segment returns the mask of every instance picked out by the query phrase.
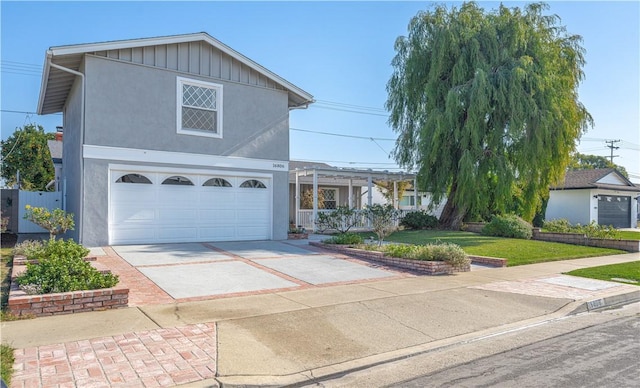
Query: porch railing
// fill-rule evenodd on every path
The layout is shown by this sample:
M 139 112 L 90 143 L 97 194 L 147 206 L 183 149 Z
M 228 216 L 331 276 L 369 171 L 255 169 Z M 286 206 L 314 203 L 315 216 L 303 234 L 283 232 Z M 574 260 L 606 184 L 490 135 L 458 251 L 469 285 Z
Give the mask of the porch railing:
M 304 228 L 308 230 L 313 230 L 314 225 L 313 214 L 313 210 L 306 209 L 299 211 L 299 221 L 298 226 Z M 356 225 L 351 229 L 356 230 L 370 230 L 370 225 L 365 215 L 363 210 L 356 210 Z M 398 210 L 398 217 L 395 223 L 399 224 L 400 221 L 406 214 L 416 210 Z M 319 209 L 317 214 L 324 213 L 329 213 L 335 210 Z

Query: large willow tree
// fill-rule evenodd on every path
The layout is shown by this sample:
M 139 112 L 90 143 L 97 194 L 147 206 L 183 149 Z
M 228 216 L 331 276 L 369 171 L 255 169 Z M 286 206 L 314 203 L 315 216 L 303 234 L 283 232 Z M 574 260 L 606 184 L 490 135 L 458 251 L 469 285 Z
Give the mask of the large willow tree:
M 539 204 L 541 194 L 548 190 L 549 185 L 563 176 L 577 139 L 592 123 L 592 118 L 578 99 L 578 85 L 583 78 L 584 52 L 581 36 L 567 34 L 558 17 L 543 14 L 549 7 L 543 3 L 530 4 L 522 9 L 503 7 L 489 13 L 471 1 L 451 10 L 442 5 L 418 14 L 410 21 L 408 35 L 399 37 L 395 44 L 396 55 L 392 62 L 394 71 L 387 85 L 388 97 L 386 105 L 390 113 L 389 123 L 398 134 L 394 155 L 399 164 L 408 168 L 417 168 L 419 189 L 433 192 L 433 199 L 438 202 L 446 197 L 447 201 L 440 220 L 445 227 L 458 228 L 466 217 L 514 210 L 514 203 L 522 217 L 531 221 Z

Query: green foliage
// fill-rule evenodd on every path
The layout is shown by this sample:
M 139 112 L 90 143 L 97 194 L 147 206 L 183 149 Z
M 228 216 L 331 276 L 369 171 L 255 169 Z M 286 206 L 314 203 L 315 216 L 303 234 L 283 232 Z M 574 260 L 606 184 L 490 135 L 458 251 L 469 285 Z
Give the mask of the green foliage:
M 365 241 L 361 235 L 353 233 L 344 233 L 332 237 L 328 239 L 323 240 L 324 243 L 329 244 L 354 245 L 362 244 Z
M 438 227 L 438 219 L 434 216 L 427 213 L 427 212 L 423 210 L 421 211 L 416 211 L 408 213 L 401 219 L 400 225 L 406 228 L 413 229 L 430 229 Z
M 370 221 L 372 230 L 378 236 L 378 245 L 382 245 L 384 238 L 392 233 L 397 229 L 396 222 L 398 215 L 398 211 L 390 204 L 385 205 L 376 204 L 365 207 L 364 213 L 366 218 Z
M 48 240 L 45 245 L 45 249 L 36 257 L 37 263 L 28 263 L 26 271 L 19 275 L 16 280 L 23 290 L 29 293 L 43 294 L 84 290 L 89 290 L 113 287 L 118 283 L 118 275 L 109 274 L 102 274 L 89 263 L 83 259 L 89 252 L 89 250 L 71 240 Z
M 347 233 L 351 228 L 357 224 L 358 220 L 355 209 L 351 209 L 347 206 L 338 206 L 335 210 L 317 213 L 319 214 L 315 223 L 320 231 L 330 230 L 334 230 L 340 233 Z
M 26 240 L 22 242 L 15 245 L 13 249 L 13 255 L 20 255 L 24 256 L 28 259 L 35 259 L 44 255 L 45 249 L 45 245 L 42 241 L 38 240 Z
M 640 261 L 635 261 L 633 262 L 623 263 L 586 268 L 571 271 L 566 274 L 570 275 L 603 280 L 608 281 L 619 281 L 623 279 L 628 281 L 621 281 L 621 283 L 630 284 L 640 286 Z
M 491 221 L 482 229 L 482 234 L 490 236 L 526 239 L 531 239 L 532 235 L 532 226 L 521 218 L 515 215 L 498 215 L 493 217 Z
M 524 219 L 531 221 L 545 191 L 563 176 L 576 140 L 592 123 L 592 118 L 578 99 L 578 87 L 583 78 L 584 54 L 580 36 L 568 34 L 559 17 L 543 14 L 549 7 L 543 3 L 528 4 L 522 8 L 501 6 L 495 11 L 487 12 L 476 3 L 463 3 L 459 8 L 437 5 L 431 10 L 420 12 L 410 21 L 408 34 L 397 39 L 395 45 L 396 55 L 392 62 L 394 71 L 387 85 L 388 97 L 386 106 L 390 113 L 389 123 L 398 134 L 393 156 L 402 167 L 418 170 L 418 189 L 431 192 L 435 202 L 448 198 L 440 221 L 444 228 L 457 228 L 467 214 L 478 215 L 507 213 L 515 207 Z
M 394 181 L 375 181 L 374 183 L 378 190 L 383 196 L 387 201 L 388 203 L 392 203 L 394 196 Z M 397 198 L 398 200 L 402 198 L 405 191 L 412 186 L 412 181 L 397 181 L 396 184 Z
M 75 225 L 73 219 L 73 214 L 68 214 L 64 211 L 60 209 L 55 209 L 52 211 L 42 207 L 32 207 L 29 205 L 25 206 L 26 211 L 23 218 L 30 221 L 43 228 L 49 231 L 50 239 L 55 239 L 55 236 L 68 230 L 73 230 Z
M 620 232 L 613 227 L 613 226 L 599 225 L 594 221 L 587 225 L 583 225 L 579 224 L 573 225 L 566 219 L 547 220 L 543 225 L 544 231 L 560 233 L 574 233 L 583 234 L 589 238 L 617 239 L 621 238 Z
M 307 189 L 302 193 L 302 197 L 300 205 L 300 209 L 313 209 L 313 189 Z M 318 204 L 318 209 L 324 209 L 325 207 L 324 201 L 325 203 L 324 191 L 319 188 L 317 192 Z
M 0 376 L 7 386 L 11 386 L 11 380 L 13 372 L 13 365 L 15 360 L 14 355 L 14 349 L 8 345 L 4 344 L 0 344 Z
M 415 260 L 434 261 L 443 261 L 455 266 L 462 266 L 470 264 L 470 260 L 462 248 L 458 245 L 450 243 L 435 243 L 437 244 L 417 245 L 389 244 L 382 248 L 383 252 L 389 256 Z
M 0 141 L 2 158 L 1 175 L 9 186 L 16 184 L 16 174 L 19 170 L 20 180 L 20 188 L 24 190 L 35 191 L 45 191 L 48 183 L 54 179 L 54 167 L 48 147 L 47 140 L 53 140 L 56 136 L 52 133 L 45 133 L 42 126 L 30 124 L 18 129 L 10 136 L 6 140 Z
M 594 155 L 582 154 L 577 152 L 572 155 L 571 160 L 569 165 L 569 169 L 574 170 L 597 169 L 614 168 L 619 171 L 622 175 L 628 179 L 628 174 L 625 168 L 614 163 L 607 157 Z

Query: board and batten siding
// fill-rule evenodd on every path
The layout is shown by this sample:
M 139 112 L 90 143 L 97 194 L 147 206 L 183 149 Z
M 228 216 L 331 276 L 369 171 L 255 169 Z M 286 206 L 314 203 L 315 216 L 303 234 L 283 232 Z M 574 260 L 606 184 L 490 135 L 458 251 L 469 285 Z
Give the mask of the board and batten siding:
M 279 90 L 287 90 L 280 85 L 244 64 L 205 42 L 194 42 L 170 44 L 92 52 L 93 55 L 144 65 L 172 70 L 230 81 Z

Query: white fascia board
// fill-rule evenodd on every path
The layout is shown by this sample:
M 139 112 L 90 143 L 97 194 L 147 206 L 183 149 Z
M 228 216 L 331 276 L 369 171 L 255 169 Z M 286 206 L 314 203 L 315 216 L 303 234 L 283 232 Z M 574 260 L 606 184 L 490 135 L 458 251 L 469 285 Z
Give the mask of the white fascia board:
M 52 55 L 51 51 L 48 50 L 45 56 L 45 60 L 43 66 L 43 70 L 42 74 L 41 85 L 36 113 L 41 116 L 43 107 L 46 90 L 48 82 L 49 73 L 50 69 L 49 62 Z
M 205 166 L 211 168 L 223 168 L 288 172 L 288 161 L 271 160 L 224 156 L 200 154 L 125 148 L 88 145 L 83 145 L 83 158 L 127 162 L 171 164 L 177 166 L 191 165 L 198 166 Z
M 147 46 L 193 42 L 202 40 L 206 42 L 239 61 L 245 65 L 261 73 L 275 82 L 284 86 L 310 103 L 314 101 L 312 95 L 298 87 L 238 52 L 204 32 L 199 33 L 151 38 L 147 38 L 86 44 L 65 46 L 51 47 L 49 50 L 53 56 L 58 56 L 78 54 L 97 51 L 104 51 Z

